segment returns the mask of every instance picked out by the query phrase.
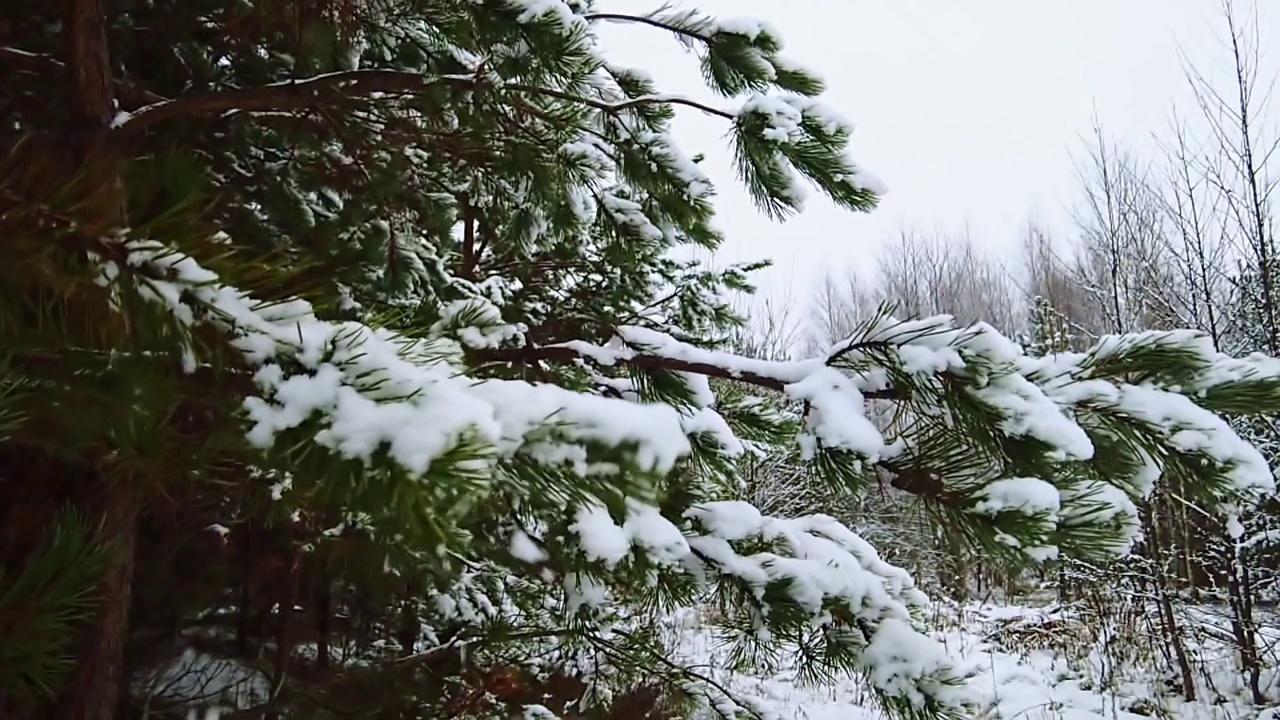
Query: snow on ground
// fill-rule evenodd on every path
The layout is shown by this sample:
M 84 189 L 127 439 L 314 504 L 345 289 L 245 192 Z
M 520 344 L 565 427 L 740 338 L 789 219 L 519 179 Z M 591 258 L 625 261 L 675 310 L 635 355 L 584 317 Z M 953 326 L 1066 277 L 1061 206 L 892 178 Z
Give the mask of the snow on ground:
M 1091 634 L 1068 615 L 1048 609 L 974 604 L 947 612 L 937 636 L 973 674 L 969 687 L 982 707 L 973 720 L 1145 720 L 1153 717 L 1174 720 L 1280 720 L 1279 710 L 1257 708 L 1248 704 L 1232 651 L 1220 642 L 1226 630 L 1222 613 L 1210 608 L 1190 608 L 1187 614 L 1188 650 L 1208 672 L 1196 678 L 1198 701 L 1190 704 L 1181 699 L 1176 677 L 1160 678 L 1152 668 L 1168 666 L 1161 660 L 1129 646 L 1120 622 Z M 731 674 L 718 669 L 727 666 L 726 651 L 692 612 L 673 619 L 668 631 L 676 641 L 676 653 L 736 693 L 754 698 L 780 718 L 803 720 L 884 720 L 861 682 L 855 678 L 818 688 L 800 686 L 789 667 L 772 674 Z M 1262 677 L 1262 692 L 1272 698 L 1280 698 L 1280 676 L 1273 670 Z M 1264 649 L 1280 638 L 1275 630 L 1262 636 Z M 1154 622 L 1154 617 L 1140 613 L 1133 618 L 1137 623 Z
M 804 687 L 797 683 L 790 669 L 784 667 L 772 675 L 728 673 L 720 669 L 727 666 L 728 650 L 708 631 L 695 610 L 676 615 L 665 630 L 674 642 L 676 655 L 683 661 L 693 666 L 699 673 L 710 676 L 734 694 L 752 699 L 757 706 L 782 718 L 801 720 L 881 720 L 883 716 L 873 708 L 873 702 L 861 682 L 851 679 L 823 688 Z

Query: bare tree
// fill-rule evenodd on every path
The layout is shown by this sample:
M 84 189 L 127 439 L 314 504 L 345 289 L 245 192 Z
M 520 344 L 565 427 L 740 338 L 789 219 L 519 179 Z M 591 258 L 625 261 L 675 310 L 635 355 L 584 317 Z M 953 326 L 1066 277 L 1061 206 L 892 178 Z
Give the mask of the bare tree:
M 875 314 L 883 297 L 873 283 L 862 278 L 851 267 L 841 272 L 827 271 L 809 301 L 809 330 L 806 347 L 813 352 L 821 352 L 839 340 L 850 336 L 861 323 Z
M 1270 161 L 1280 144 L 1280 138 L 1268 133 L 1259 119 L 1266 114 L 1274 82 L 1264 85 L 1261 80 L 1262 48 L 1256 4 L 1251 5 L 1251 12 L 1238 11 L 1233 0 L 1221 0 L 1221 12 L 1227 36 L 1224 40 L 1231 56 L 1230 77 L 1225 93 L 1207 73 L 1189 61 L 1184 61 L 1185 71 L 1201 114 L 1211 133 L 1214 155 L 1203 163 L 1205 178 L 1218 193 L 1226 214 L 1224 231 L 1248 269 L 1257 275 L 1257 282 L 1244 301 L 1257 303 L 1260 313 L 1263 350 L 1274 354 L 1280 351 L 1280 310 L 1277 306 L 1276 287 L 1279 282 L 1274 222 L 1270 202 L 1277 180 L 1270 168 Z
M 1178 315 L 1177 326 L 1199 329 L 1209 334 L 1215 344 L 1221 347 L 1229 318 L 1224 316 L 1224 310 L 1232 301 L 1233 291 L 1231 276 L 1233 250 L 1229 237 L 1230 217 L 1226 211 L 1225 197 L 1209 179 L 1210 158 L 1205 157 L 1202 150 L 1193 147 L 1186 124 L 1175 110 L 1170 141 L 1162 143 L 1165 155 L 1165 169 L 1159 197 L 1166 220 L 1166 254 L 1171 261 L 1177 292 L 1171 294 L 1170 309 Z
M 1189 61 L 1183 63 L 1200 111 L 1210 132 L 1214 153 L 1204 164 L 1204 177 L 1217 194 L 1224 212 L 1220 231 L 1241 259 L 1229 327 L 1223 336 L 1235 349 L 1263 351 L 1274 355 L 1280 351 L 1280 298 L 1277 294 L 1280 266 L 1275 240 L 1275 225 L 1270 199 L 1278 181 L 1269 164 L 1280 142 L 1280 138 L 1267 132 L 1259 118 L 1265 117 L 1274 83 L 1262 81 L 1263 56 L 1257 5 L 1252 3 L 1248 11 L 1239 11 L 1232 0 L 1221 0 L 1220 9 L 1226 35 L 1224 42 L 1230 52 L 1229 81 L 1220 86 L 1204 71 Z M 1234 540 L 1227 556 L 1227 583 L 1232 612 L 1232 628 L 1254 701 L 1261 704 L 1265 699 L 1259 685 L 1261 666 L 1254 613 L 1251 569 Z M 1275 443 L 1275 431 L 1263 425 L 1258 441 Z
M 779 298 L 765 297 L 761 299 L 745 294 L 735 298 L 735 312 L 747 319 L 746 325 L 738 330 L 730 340 L 734 352 L 751 357 L 776 360 L 791 359 L 800 351 L 805 349 L 802 325 L 794 315 L 795 304 L 789 293 Z
M 1171 229 L 1169 206 L 1178 206 L 1178 200 L 1166 197 L 1160 178 L 1095 124 L 1087 155 L 1077 165 L 1083 202 L 1076 216 L 1078 244 L 1071 274 L 1087 296 L 1086 322 L 1100 332 L 1121 333 L 1178 327 L 1186 313 L 1183 285 L 1187 272 L 1178 272 L 1173 237 L 1181 237 Z M 1175 499 L 1180 495 L 1175 481 L 1162 479 L 1148 498 L 1140 504 L 1143 531 L 1142 555 L 1148 561 L 1141 569 L 1153 592 L 1163 643 L 1176 665 L 1185 699 L 1191 702 L 1196 696 L 1195 676 L 1186 644 L 1183 624 L 1175 607 L 1176 566 L 1186 567 L 1191 548 L 1184 540 L 1191 536 L 1183 523 L 1187 516 Z M 1106 577 L 1106 582 L 1121 582 L 1117 577 Z
M 967 230 L 958 235 L 935 232 L 930 234 L 905 230 L 892 242 L 888 243 L 880 260 L 877 284 L 882 298 L 894 305 L 901 316 L 917 316 L 944 313 L 953 315 L 960 324 L 984 321 L 1008 333 L 1022 326 L 1021 305 L 1016 288 L 1005 267 L 996 259 L 981 250 Z
M 1062 320 L 1064 336 L 1062 345 L 1052 348 L 1055 352 L 1065 350 L 1082 350 L 1093 341 L 1102 330 L 1099 326 L 1099 314 L 1094 303 L 1095 297 L 1080 282 L 1075 272 L 1074 259 L 1063 253 L 1072 249 L 1058 247 L 1049 232 L 1035 221 L 1028 223 L 1020 243 L 1020 267 L 1016 269 L 1024 307 L 1031 308 L 1043 304 Z M 1029 334 L 1036 328 L 1027 328 Z
M 810 343 L 813 348 L 823 348 L 850 335 L 861 322 L 874 315 L 882 304 L 892 305 L 895 315 L 905 318 L 945 313 L 953 315 L 960 324 L 984 321 L 1006 332 L 1015 332 L 1023 323 L 1023 306 L 1016 283 L 998 259 L 983 252 L 968 234 L 924 233 L 912 230 L 904 230 L 884 247 L 874 278 L 864 278 L 851 269 L 826 273 L 810 300 Z
M 1096 318 L 1093 322 L 1102 331 L 1116 333 L 1172 327 L 1177 318 L 1175 297 L 1177 293 L 1176 278 L 1166 263 L 1167 242 L 1163 205 L 1147 170 L 1129 153 L 1110 140 L 1100 126 L 1095 124 L 1092 143 L 1085 159 L 1077 164 L 1084 204 L 1076 216 L 1079 241 L 1074 271 L 1077 280 L 1092 297 Z

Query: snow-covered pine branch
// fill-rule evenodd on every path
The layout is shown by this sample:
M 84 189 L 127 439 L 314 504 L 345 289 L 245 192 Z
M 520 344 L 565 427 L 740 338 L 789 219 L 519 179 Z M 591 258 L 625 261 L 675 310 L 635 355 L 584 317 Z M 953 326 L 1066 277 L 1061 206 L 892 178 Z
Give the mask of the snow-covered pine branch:
M 84 686 L 131 692 L 144 668 L 122 661 L 125 646 L 156 643 L 141 665 L 172 654 L 175 628 L 233 630 L 236 646 L 211 650 L 238 658 L 274 644 L 275 712 L 305 717 L 333 713 L 337 694 L 312 678 L 352 679 L 407 716 L 521 713 L 528 694 L 486 707 L 495 677 L 537 689 L 547 664 L 581 685 L 561 707 L 604 707 L 612 689 L 648 684 L 689 693 L 726 716 L 751 708 L 669 658 L 642 625 L 671 610 L 711 601 L 739 656 L 763 665 L 787 652 L 810 681 L 860 671 L 885 708 L 900 718 L 966 717 L 960 672 L 920 623 L 924 596 L 852 530 L 824 516 L 773 517 L 737 500 L 743 455 L 795 458 L 832 492 L 849 498 L 881 481 L 924 497 L 938 523 L 1002 560 L 1025 564 L 1062 554 L 1113 558 L 1132 543 L 1134 508 L 1158 474 L 1178 476 L 1200 504 L 1228 517 L 1238 497 L 1272 482 L 1265 466 L 1217 415 L 1278 410 L 1274 360 L 1223 358 L 1190 333 L 1107 338 L 1084 354 L 1032 358 L 989 326 L 877 316 L 809 361 L 757 361 L 720 350 L 742 321 L 725 296 L 750 289 L 751 264 L 713 270 L 672 251 L 716 248 L 712 178 L 671 137 L 674 104 L 694 105 L 730 123 L 737 175 L 766 215 L 798 211 L 810 184 L 848 210 L 871 210 L 882 189 L 849 158 L 852 127 L 816 101 L 822 80 L 781 58 L 781 42 L 767 24 L 664 11 L 628 25 L 659 25 L 690 41 L 716 103 L 664 94 L 640 69 L 610 65 L 593 33 L 606 20 L 581 0 L 428 0 L 424 3 L 319 3 L 286 25 L 263 3 L 140 3 L 110 29 L 100 0 L 82 0 L 79 23 L 37 3 L 19 25 L 34 47 L 79 49 L 62 59 L 9 47 L 4 104 L 36 145 L 15 145 L 0 168 L 0 214 L 10 255 L 0 307 L 5 349 L 25 357 L 3 381 L 3 505 L 29 509 L 69 502 L 125 548 L 101 587 L 111 612 L 85 622 L 98 646 L 74 644 Z M 316 617 L 315 674 L 293 672 L 304 654 L 293 633 L 303 613 Z M 84 103 L 70 108 L 48 94 L 71 68 Z M 85 167 L 48 171 L 64 140 L 82 150 Z M 21 562 L 33 538 L 5 539 L 0 562 Z M 101 709 L 72 684 L 65 703 L 87 717 Z M 872 422 L 869 401 L 896 407 L 895 423 Z M 333 639 L 356 648 L 340 660 L 320 647 Z M 455 666 L 414 662 L 458 651 Z M 197 575 L 188 587 L 163 574 L 173 569 Z
M 148 240 L 104 249 L 103 256 L 124 258 L 124 263 L 102 261 L 101 283 L 115 294 L 132 294 L 165 307 L 181 325 L 211 324 L 226 333 L 258 388 L 243 401 L 247 440 L 281 469 L 302 463 L 317 450 L 330 456 L 339 473 L 310 488 L 293 483 L 282 500 L 289 506 L 314 493 L 344 493 L 347 507 L 369 507 L 360 496 L 369 480 L 343 485 L 341 468 L 354 463 L 366 478 L 384 476 L 384 482 L 434 486 L 428 494 L 393 491 L 398 506 L 363 514 L 351 528 L 374 535 L 405 531 L 397 521 L 409 511 L 432 530 L 484 506 L 489 497 L 519 488 L 496 486 L 508 462 L 532 462 L 572 477 L 576 520 L 567 526 L 559 553 L 580 553 L 592 568 L 561 576 L 570 610 L 608 603 L 608 573 L 622 564 L 640 563 L 656 573 L 680 575 L 699 586 L 716 585 L 741 595 L 742 619 L 760 639 L 801 639 L 817 629 L 828 635 L 815 660 L 865 669 L 882 693 L 930 707 L 947 707 L 963 700 L 944 650 L 909 624 L 925 602 L 904 571 L 884 563 L 870 546 L 831 518 L 768 519 L 745 503 L 698 502 L 677 517 L 666 517 L 656 504 L 659 480 L 694 452 L 695 435 L 712 434 L 721 453 L 742 451 L 726 420 L 718 415 L 704 377 L 687 372 L 704 406 L 679 407 L 594 396 L 551 385 L 508 380 L 476 380 L 465 376 L 460 343 L 445 336 L 415 340 L 353 322 L 335 323 L 318 319 L 304 301 L 269 307 L 228 286 L 189 257 Z M 769 374 L 791 372 L 791 387 L 828 413 L 807 444 L 813 452 L 828 446 L 873 457 L 885 444 L 870 425 L 841 426 L 859 413 L 856 388 L 823 363 L 769 367 Z M 912 656 L 900 675 L 874 664 L 883 652 L 893 653 L 906 632 L 923 656 Z M 664 343 L 668 357 L 695 354 L 668 337 L 632 327 L 623 331 L 635 342 Z M 732 369 L 748 359 L 722 354 L 713 360 Z M 788 612 L 775 615 L 779 592 L 788 597 Z M 446 546 L 462 539 L 445 531 L 435 538 Z
M 444 336 L 415 340 L 353 322 L 335 323 L 318 319 L 304 302 L 266 308 L 198 266 L 192 259 L 151 242 L 128 244 L 126 265 L 104 262 L 103 283 L 165 305 L 179 322 L 214 324 L 226 332 L 258 387 L 245 401 L 246 439 L 284 465 L 300 462 L 311 447 L 380 475 L 393 483 L 433 483 L 439 490 L 420 497 L 416 512 L 441 524 L 438 500 L 447 498 L 451 514 L 464 513 L 509 488 L 494 486 L 507 462 L 532 462 L 575 478 L 577 515 L 559 552 L 579 552 L 604 575 L 621 563 L 644 562 L 652 572 L 686 574 L 700 585 L 721 580 L 739 589 L 757 632 L 786 635 L 814 622 L 864 638 L 827 641 L 828 656 L 876 645 L 880 632 L 902 633 L 923 601 L 903 572 L 884 564 L 866 544 L 830 518 L 766 519 L 744 504 L 698 501 L 676 518 L 660 512 L 662 478 L 697 453 L 735 455 L 743 449 L 705 380 L 708 375 L 779 389 L 807 406 L 797 437 L 804 457 L 838 475 L 874 480 L 879 469 L 911 480 L 894 484 L 938 502 L 1000 544 L 1039 561 L 1064 551 L 1097 557 L 1124 553 L 1133 539 L 1135 507 L 1161 473 L 1197 473 L 1204 498 L 1229 513 L 1242 493 L 1273 488 L 1267 464 L 1215 412 L 1256 412 L 1280 399 L 1280 362 L 1261 356 L 1238 360 L 1220 355 L 1198 333 L 1178 332 L 1106 337 L 1087 353 L 1033 359 L 988 326 L 954 327 L 947 316 L 909 322 L 878 317 L 822 357 L 806 361 L 758 360 L 707 350 L 643 327 L 620 327 L 612 344 L 566 343 L 545 354 L 495 355 L 508 361 L 577 358 L 603 372 L 629 364 L 677 378 L 689 387 L 689 404 L 649 403 L 595 396 L 552 385 L 467 377 L 463 344 Z M 905 680 L 868 666 L 883 692 L 950 701 L 953 683 L 939 649 L 928 677 Z M 916 429 L 888 439 L 865 417 L 868 395 L 905 404 L 920 419 Z M 601 578 L 581 571 L 563 577 L 574 606 L 604 602 L 609 595 Z M 783 591 L 810 620 L 773 619 L 766 598 Z M 373 514 L 362 525 L 374 534 L 399 526 Z M 339 491 L 330 485 L 291 489 L 296 494 Z M 360 483 L 349 487 L 348 505 L 360 506 Z M 964 458 L 954 458 L 953 442 L 972 444 Z M 493 335 L 457 332 L 462 339 Z

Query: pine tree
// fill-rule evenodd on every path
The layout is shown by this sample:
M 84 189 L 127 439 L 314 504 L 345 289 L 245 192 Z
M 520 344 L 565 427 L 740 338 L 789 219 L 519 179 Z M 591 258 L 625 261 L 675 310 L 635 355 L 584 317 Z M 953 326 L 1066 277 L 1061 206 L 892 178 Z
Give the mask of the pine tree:
M 1037 295 L 1032 300 L 1029 320 L 1030 332 L 1025 343 L 1025 349 L 1028 355 L 1038 357 L 1067 351 L 1079 344 L 1067 318 L 1045 297 Z
M 895 717 L 965 717 L 962 676 L 920 622 L 926 601 L 908 576 L 830 516 L 769 517 L 735 498 L 742 456 L 796 454 L 833 493 L 853 497 L 882 480 L 923 498 L 939 521 L 993 559 L 1021 566 L 1064 554 L 1100 559 L 1125 552 L 1134 539 L 1135 507 L 1159 474 L 1184 478 L 1202 505 L 1230 515 L 1248 493 L 1273 487 L 1267 463 L 1220 418 L 1280 408 L 1280 362 L 1225 357 L 1194 332 L 1107 337 L 1086 352 L 1034 359 L 988 326 L 876 316 L 823 355 L 804 361 L 743 358 L 724 349 L 740 322 L 726 295 L 748 289 L 751 265 L 716 272 L 672 257 L 680 246 L 715 248 L 711 178 L 669 136 L 676 105 L 724 120 L 741 180 L 764 213 L 782 219 L 801 208 L 806 181 L 844 209 L 871 211 L 881 189 L 847 157 L 851 128 L 818 102 L 822 81 L 783 59 L 781 40 L 767 25 L 667 9 L 635 18 L 564 0 L 388 0 L 366 3 L 66 0 L 62 9 L 19 1 L 3 17 L 14 46 L 0 48 L 6 126 L 0 219 L 10 259 L 1 275 L 0 492 L 5 509 L 0 561 L 24 592 L 0 594 L 0 707 L 7 715 L 100 718 L 189 709 L 202 691 L 172 676 L 179 656 L 205 672 L 214 657 L 237 687 L 215 700 L 279 717 L 606 716 L 611 703 L 703 706 L 728 717 L 764 712 L 668 655 L 654 621 L 677 608 L 712 602 L 742 664 L 763 664 L 792 651 L 810 681 L 860 672 Z M 602 22 L 672 33 L 694 52 L 716 103 L 663 95 L 642 71 L 608 63 L 593 34 Z M 886 435 L 866 417 L 867 400 L 895 403 L 904 420 Z

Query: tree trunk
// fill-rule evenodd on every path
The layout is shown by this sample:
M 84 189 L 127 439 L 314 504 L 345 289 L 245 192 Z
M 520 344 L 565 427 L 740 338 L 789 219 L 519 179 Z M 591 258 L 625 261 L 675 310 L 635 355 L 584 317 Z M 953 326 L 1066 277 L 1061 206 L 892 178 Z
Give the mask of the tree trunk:
M 75 650 L 75 673 L 59 698 L 55 717 L 65 720 L 109 720 L 115 717 L 123 681 L 124 649 L 132 591 L 137 525 L 140 503 L 138 495 L 127 487 L 100 487 L 100 494 L 91 505 L 95 516 L 102 519 L 102 539 L 112 546 L 111 559 L 98 589 L 99 604 L 95 613 L 83 623 Z
M 240 568 L 238 602 L 235 636 L 236 651 L 241 658 L 250 658 L 249 639 L 252 627 L 252 605 L 251 582 L 254 566 L 254 535 L 255 529 L 253 523 L 246 523 L 240 535 L 239 549 L 240 557 Z
M 1267 699 L 1260 689 L 1260 680 L 1261 664 L 1257 644 L 1257 630 L 1253 610 L 1253 592 L 1251 574 L 1248 566 L 1237 551 L 1237 556 L 1240 560 L 1240 571 L 1242 596 L 1243 624 L 1247 634 L 1250 660 L 1248 679 L 1252 698 L 1255 704 L 1260 706 L 1266 704 Z
M 1158 523 L 1158 513 L 1148 502 L 1143 509 L 1145 524 L 1149 528 L 1150 550 L 1159 613 L 1166 637 L 1178 666 L 1184 699 L 1188 702 L 1194 701 L 1196 697 L 1194 677 L 1189 657 L 1186 650 L 1180 626 L 1175 613 L 1163 565 L 1164 549 Z
M 323 671 L 330 669 L 331 653 L 330 637 L 331 633 L 332 599 L 327 557 L 322 557 L 317 563 L 318 582 L 316 587 L 317 639 L 317 667 Z
M 1265 698 L 1260 689 L 1260 661 L 1257 646 L 1256 624 L 1253 617 L 1253 609 L 1251 579 L 1248 569 L 1238 551 L 1233 551 L 1228 563 L 1228 595 L 1232 612 L 1231 629 L 1236 641 L 1242 670 L 1246 675 L 1253 702 L 1258 705 L 1265 704 Z
M 65 48 L 69 90 L 68 109 L 71 116 L 70 139 L 82 161 L 98 148 L 110 128 L 114 105 L 109 53 L 106 35 L 106 21 L 102 0 L 65 0 Z
M 72 496 L 88 517 L 101 521 L 101 540 L 111 546 L 111 558 L 99 585 L 98 605 L 79 630 L 74 657 L 75 674 L 55 703 L 55 717 L 68 720 L 110 720 L 116 716 L 124 674 L 124 652 L 132 590 L 137 524 L 142 502 L 130 477 L 114 483 L 96 468 L 79 480 Z M 64 0 L 64 47 L 68 89 L 67 106 L 71 120 L 67 138 L 81 165 L 99 154 L 109 132 L 114 106 L 105 11 L 101 0 Z M 101 191 L 113 196 L 103 198 L 104 217 L 94 219 L 102 224 L 88 231 L 101 231 L 125 225 L 125 201 L 119 176 L 108 178 Z

